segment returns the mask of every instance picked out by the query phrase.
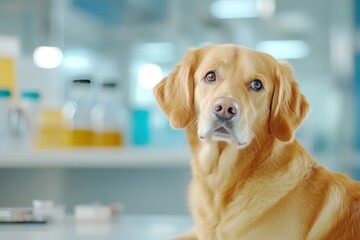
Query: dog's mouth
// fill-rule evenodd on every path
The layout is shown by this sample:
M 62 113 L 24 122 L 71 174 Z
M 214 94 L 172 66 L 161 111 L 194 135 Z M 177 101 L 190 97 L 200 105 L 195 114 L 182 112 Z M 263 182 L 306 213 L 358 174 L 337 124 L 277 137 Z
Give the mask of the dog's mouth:
M 204 135 L 200 135 L 200 138 L 203 140 L 207 139 L 211 139 L 215 141 L 224 141 L 229 143 L 233 143 L 236 142 L 238 146 L 242 146 L 247 144 L 246 140 L 245 142 L 240 140 L 238 135 L 232 126 L 228 126 L 223 124 L 222 125 L 214 126 Z
M 223 135 L 231 136 L 231 135 L 230 131 L 223 126 L 220 127 L 214 130 L 214 134 L 220 135 L 224 136 Z

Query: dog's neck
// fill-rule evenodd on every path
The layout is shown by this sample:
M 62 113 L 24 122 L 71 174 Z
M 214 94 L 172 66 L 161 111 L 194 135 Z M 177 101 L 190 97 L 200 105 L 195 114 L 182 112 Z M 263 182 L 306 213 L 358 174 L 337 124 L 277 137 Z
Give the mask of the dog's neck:
M 293 167 L 288 165 L 294 163 L 293 158 L 301 158 L 301 155 L 307 153 L 301 147 L 296 140 L 286 143 L 280 141 L 269 134 L 265 136 L 259 137 L 242 150 L 232 145 L 224 142 L 204 142 L 199 139 L 194 129 L 188 127 L 187 132 L 192 154 L 192 173 L 212 186 L 214 190 L 220 187 L 220 185 L 226 184 L 227 180 L 230 179 L 232 183 L 238 186 L 254 176 L 260 176 L 264 179 L 267 176 L 273 176 L 284 171 L 286 168 Z M 310 160 L 307 162 L 299 162 L 297 167 L 311 168 L 316 163 Z M 230 189 L 235 186 L 229 186 Z
M 294 145 L 297 145 L 296 141 L 287 144 L 279 142 L 271 135 L 259 137 L 251 142 L 247 147 L 240 149 L 233 145 L 226 142 L 216 142 L 214 141 L 204 142 L 199 139 L 194 128 L 190 126 L 187 130 L 188 139 L 191 149 L 193 161 L 192 166 L 195 173 L 198 172 L 204 175 L 208 175 L 224 173 L 235 167 L 241 168 L 239 172 L 245 174 L 245 176 L 251 174 L 255 168 L 258 169 L 260 165 L 266 164 L 274 153 L 279 152 L 283 153 L 283 149 L 290 148 Z
M 190 143 L 192 154 L 192 169 L 193 179 L 200 188 L 206 199 L 210 201 L 215 211 L 219 211 L 232 202 L 235 197 L 242 200 L 246 204 L 246 208 L 258 209 L 259 215 L 266 211 L 267 207 L 278 201 L 285 195 L 294 190 L 302 182 L 307 178 L 316 165 L 315 161 L 309 156 L 305 157 L 308 154 L 299 145 L 296 140 L 289 143 L 283 143 L 270 136 L 262 142 L 255 142 L 243 149 L 239 149 L 229 144 L 222 142 L 202 142 L 193 131 L 188 131 L 188 139 Z M 253 191 L 257 186 L 262 186 L 262 191 Z
M 257 144 L 251 144 L 247 147 L 243 149 L 240 149 L 226 142 L 207 142 L 197 141 L 197 143 L 192 145 L 192 156 L 193 160 L 192 165 L 194 172 L 205 176 L 213 175 L 219 178 L 226 177 L 231 169 L 237 168 L 238 177 L 246 179 L 257 170 L 265 166 L 269 160 L 269 155 L 274 153 L 274 148 L 284 148 L 280 144 L 277 145 L 276 141 L 265 143 L 267 144 L 255 146 Z

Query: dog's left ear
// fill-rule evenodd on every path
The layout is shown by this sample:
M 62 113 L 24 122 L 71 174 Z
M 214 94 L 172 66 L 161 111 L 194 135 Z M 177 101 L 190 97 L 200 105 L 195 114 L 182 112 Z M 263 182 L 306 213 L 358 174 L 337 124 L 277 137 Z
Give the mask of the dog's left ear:
M 191 120 L 193 115 L 193 98 L 194 92 L 193 67 L 195 60 L 195 49 L 189 49 L 183 59 L 168 76 L 163 79 L 159 84 L 155 86 L 154 91 L 154 95 L 156 99 L 158 104 L 167 116 L 169 120 L 172 127 L 178 129 L 186 127 Z
M 274 136 L 281 141 L 286 142 L 293 140 L 296 129 L 300 126 L 309 111 L 310 107 L 304 96 L 300 91 L 297 82 L 295 81 L 294 74 L 290 65 L 285 62 L 278 62 L 275 77 L 274 92 L 271 105 L 270 128 L 271 131 Z

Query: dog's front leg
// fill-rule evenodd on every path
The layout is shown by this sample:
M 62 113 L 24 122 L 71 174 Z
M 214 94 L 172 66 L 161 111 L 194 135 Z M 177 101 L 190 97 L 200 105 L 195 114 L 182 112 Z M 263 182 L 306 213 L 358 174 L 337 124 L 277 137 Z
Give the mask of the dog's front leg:
M 173 238 L 170 239 L 172 240 L 198 240 L 197 235 L 196 237 L 195 229 L 192 229 L 183 234 L 175 237 Z

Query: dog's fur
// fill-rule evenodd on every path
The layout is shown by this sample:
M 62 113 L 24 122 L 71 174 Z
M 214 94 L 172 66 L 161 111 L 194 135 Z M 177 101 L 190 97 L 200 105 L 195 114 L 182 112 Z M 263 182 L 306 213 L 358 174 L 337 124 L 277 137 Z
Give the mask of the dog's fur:
M 294 133 L 308 113 L 309 106 L 305 98 L 300 92 L 291 68 L 287 63 L 277 61 L 269 55 L 249 49 L 232 45 L 216 45 L 195 49 L 190 49 L 174 70 L 155 87 L 154 93 L 158 103 L 169 119 L 173 128 L 186 128 L 192 155 L 192 180 L 189 188 L 191 212 L 195 221 L 194 230 L 177 239 L 226 240 L 249 239 L 293 240 L 298 239 L 321 240 L 341 240 L 360 239 L 360 184 L 343 175 L 330 172 L 317 164 L 313 158 L 304 150 L 294 138 Z M 239 106 L 238 113 L 231 121 L 228 136 L 218 137 L 214 135 L 214 129 L 220 121 L 216 119 L 212 110 L 214 102 L 221 97 L 226 97 L 235 101 Z M 265 88 L 260 91 L 254 91 L 251 87 L 251 82 L 258 78 Z M 207 72 L 216 72 L 216 81 L 211 83 L 204 80 Z

